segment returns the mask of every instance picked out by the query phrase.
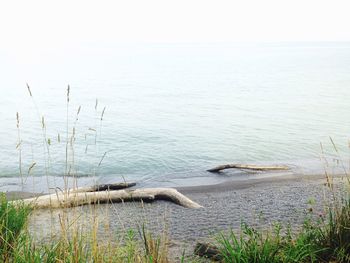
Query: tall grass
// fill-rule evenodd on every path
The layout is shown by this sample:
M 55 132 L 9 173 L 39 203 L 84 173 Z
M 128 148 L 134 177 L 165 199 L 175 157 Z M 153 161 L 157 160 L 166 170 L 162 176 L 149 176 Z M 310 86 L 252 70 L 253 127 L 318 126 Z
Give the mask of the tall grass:
M 239 236 L 232 231 L 227 234 L 221 233 L 217 236 L 218 253 L 223 262 L 257 262 L 350 262 L 350 216 L 349 177 L 345 167 L 341 160 L 340 155 L 333 140 L 330 138 L 331 143 L 339 159 L 338 161 L 342 168 L 347 181 L 342 181 L 340 189 L 335 188 L 334 179 L 329 172 L 325 169 L 326 186 L 328 186 L 331 192 L 331 202 L 322 200 L 328 203 L 325 208 L 325 216 L 321 215 L 318 219 L 311 217 L 305 220 L 303 227 L 299 232 L 293 233 L 290 227 L 285 227 L 286 231 L 282 233 L 280 224 L 272 231 L 263 231 L 255 229 L 243 224 Z M 327 160 L 323 160 L 327 165 Z
M 30 209 L 28 206 L 23 205 L 19 203 L 15 206 L 11 204 L 7 201 L 6 197 L 3 193 L 0 197 L 0 259 L 4 262 L 8 262 L 13 256 L 15 252 L 16 248 L 21 242 L 22 238 L 21 233 L 26 226 Z
M 31 212 L 36 213 L 27 206 L 22 206 L 20 202 L 12 203 L 7 201 L 6 197 L 2 196 L 0 202 L 0 262 L 146 262 L 163 263 L 168 262 L 167 235 L 155 236 L 148 232 L 143 224 L 138 230 L 126 230 L 122 233 L 115 234 L 109 229 L 108 236 L 101 236 L 101 223 L 97 219 L 102 207 L 98 205 L 91 205 L 83 212 L 79 208 L 63 209 L 57 212 L 50 210 L 51 222 L 56 218 L 57 226 L 38 226 L 46 233 L 51 232 L 50 238 L 37 238 L 36 233 L 31 230 L 27 224 Z M 81 107 L 77 110 L 74 121 L 70 125 L 69 116 L 70 112 L 71 90 L 69 85 L 66 91 L 66 107 L 65 154 L 65 165 L 63 169 L 63 189 L 56 189 L 56 191 L 63 191 L 67 198 L 69 186 L 78 187 L 76 175 L 75 151 L 76 129 Z M 46 135 L 47 123 L 44 117 L 39 111 L 31 88 L 27 84 L 27 89 L 37 113 L 41 128 L 44 153 L 45 174 L 47 179 L 47 189 L 52 189 L 48 179 L 51 174 L 51 160 L 50 147 L 54 142 Z M 98 101 L 96 98 L 95 109 L 95 127 L 90 129 L 94 131 L 94 140 L 95 152 L 97 156 L 98 130 L 97 119 L 99 122 L 99 137 L 102 133 L 102 124 L 105 114 L 106 106 L 98 116 Z M 22 156 L 19 112 L 16 116 L 18 135 L 16 148 L 19 152 L 19 169 L 23 186 Z M 96 158 L 97 163 L 92 171 L 93 177 L 108 152 L 105 152 L 102 157 Z M 80 219 L 87 215 L 91 221 L 87 224 L 82 224 Z M 28 177 L 36 164 L 34 160 L 28 171 Z M 109 206 L 104 206 L 106 210 L 106 218 L 109 218 Z M 58 132 L 57 142 L 61 144 L 61 137 Z
M 223 262 L 239 262 L 246 263 L 250 262 L 255 263 L 264 262 L 268 263 L 279 262 L 318 262 L 322 262 L 320 254 L 324 249 L 316 244 L 313 239 L 314 233 L 310 229 L 305 227 L 302 232 L 295 235 L 293 235 L 289 227 L 287 229 L 285 233 L 282 233 L 279 225 L 273 232 L 266 231 L 266 232 L 259 231 L 244 224 L 242 227 L 242 231 L 239 237 L 232 231 L 227 235 L 221 233 L 217 238 L 220 257 L 223 259 Z
M 86 229 L 81 226 L 67 227 L 62 226 L 62 231 L 56 240 L 51 240 L 44 243 L 37 242 L 31 235 L 27 227 L 28 218 L 31 211 L 30 207 L 17 202 L 14 204 L 8 201 L 3 194 L 0 199 L 0 262 L 21 262 L 25 263 L 32 262 L 115 262 L 130 262 L 168 263 L 167 244 L 167 236 L 154 238 L 144 226 L 137 231 L 130 229 L 123 236 L 115 236 L 115 240 L 109 240 L 105 242 L 97 237 L 96 231 L 99 226 L 96 222 L 90 229 Z

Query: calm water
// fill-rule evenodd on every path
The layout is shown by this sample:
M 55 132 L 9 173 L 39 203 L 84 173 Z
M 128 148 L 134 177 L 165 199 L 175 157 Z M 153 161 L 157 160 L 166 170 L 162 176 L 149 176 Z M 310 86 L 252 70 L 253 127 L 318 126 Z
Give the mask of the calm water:
M 16 126 L 16 111 L 20 116 L 20 129 L 22 164 L 22 172 L 26 183 L 24 190 L 33 189 L 33 176 L 36 191 L 47 187 L 46 173 L 50 174 L 49 187 L 62 185 L 61 175 L 65 173 L 66 147 L 66 95 L 67 83 L 71 86 L 68 120 L 69 138 L 75 126 L 75 138 L 74 147 L 68 146 L 68 161 L 71 165 L 71 171 L 80 176 L 82 184 L 92 180 L 103 182 L 121 181 L 123 176 L 127 180 L 136 181 L 143 185 L 188 185 L 214 183 L 226 180 L 228 176 L 208 174 L 205 170 L 213 166 L 229 162 L 239 163 L 288 164 L 292 166 L 295 173 L 309 173 L 322 172 L 323 164 L 319 159 L 322 143 L 332 165 L 337 164 L 332 158 L 333 153 L 329 136 L 334 139 L 342 156 L 348 161 L 348 141 L 350 129 L 350 43 L 308 43 L 300 44 L 231 45 L 227 44 L 190 44 L 136 45 L 98 48 L 93 46 L 60 54 L 44 54 L 34 63 L 20 63 L 14 58 L 4 56 L 0 62 L 1 77 L 0 82 L 1 97 L 0 110 L 0 191 L 19 189 L 19 159 L 18 136 Z M 51 141 L 47 151 L 44 146 L 41 118 L 42 114 L 45 118 L 46 138 Z M 26 81 L 30 84 L 33 95 L 33 100 L 29 95 L 25 85 Z M 247 176 L 237 173 L 229 177 L 238 180 Z M 79 105 L 81 109 L 77 122 L 76 115 Z M 36 162 L 28 177 L 28 168 Z M 106 110 L 101 122 L 101 116 L 104 106 Z

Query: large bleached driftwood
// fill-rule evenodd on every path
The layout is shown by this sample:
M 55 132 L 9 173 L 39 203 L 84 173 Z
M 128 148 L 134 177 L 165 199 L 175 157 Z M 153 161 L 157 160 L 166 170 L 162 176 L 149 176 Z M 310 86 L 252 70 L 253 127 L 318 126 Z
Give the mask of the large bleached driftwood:
M 144 188 L 146 189 L 124 190 L 101 191 L 97 192 L 58 192 L 54 194 L 46 195 L 23 200 L 24 203 L 30 205 L 35 208 L 59 208 L 79 206 L 89 204 L 134 201 L 144 201 L 148 202 L 156 200 L 167 200 L 187 208 L 198 208 L 203 207 L 185 196 L 173 188 Z
M 221 165 L 208 170 L 206 171 L 213 172 L 219 172 L 222 170 L 234 168 L 238 169 L 247 170 L 264 171 L 283 170 L 289 170 L 289 167 L 287 166 L 266 166 L 258 165 L 240 164 L 228 164 L 224 165 Z

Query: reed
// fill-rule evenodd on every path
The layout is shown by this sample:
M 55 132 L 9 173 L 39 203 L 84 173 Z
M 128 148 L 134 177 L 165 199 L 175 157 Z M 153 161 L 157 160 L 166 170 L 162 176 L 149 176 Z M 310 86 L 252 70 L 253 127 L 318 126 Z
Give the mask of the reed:
M 140 228 L 135 230 L 123 228 L 121 233 L 113 233 L 108 223 L 104 224 L 105 231 L 102 231 L 102 224 L 99 219 L 102 210 L 106 218 L 110 218 L 109 206 L 96 204 L 90 205 L 83 211 L 79 208 L 65 208 L 57 212 L 50 209 L 51 223 L 51 229 L 47 229 L 50 233 L 50 238 L 43 243 L 41 237 L 37 237 L 36 233 L 27 225 L 30 215 L 37 213 L 29 207 L 20 205 L 13 206 L 8 202 L 5 196 L 1 199 L 0 217 L 1 222 L 0 231 L 1 256 L 3 262 L 155 262 L 159 263 L 168 262 L 167 235 L 155 236 L 148 232 L 144 223 L 140 221 Z M 55 189 L 55 191 L 62 191 L 68 195 L 68 189 L 71 185 L 69 180 L 73 180 L 73 187 L 78 187 L 75 152 L 75 146 L 77 126 L 82 108 L 79 106 L 72 122 L 69 120 L 71 96 L 71 87 L 69 85 L 66 91 L 66 132 L 64 140 L 58 132 L 57 137 L 57 143 L 65 142 L 65 160 L 63 176 L 63 189 Z M 51 174 L 50 170 L 51 166 L 50 146 L 56 142 L 47 137 L 47 123 L 44 116 L 40 112 L 29 85 L 27 83 L 27 89 L 39 119 L 42 133 L 42 142 L 44 153 L 45 172 L 48 189 L 52 189 L 48 179 Z M 96 175 L 97 170 L 101 165 L 107 154 L 107 150 L 101 157 L 97 157 L 97 145 L 102 134 L 102 125 L 106 110 L 106 106 L 99 112 L 99 102 L 97 98 L 94 106 L 95 112 L 95 127 L 90 129 L 94 132 L 94 145 L 96 157 L 96 162 L 92 171 L 92 176 Z M 19 152 L 19 170 L 23 186 L 25 182 L 23 179 L 22 156 L 20 122 L 20 116 L 18 112 L 16 116 L 18 135 L 16 146 Z M 28 177 L 38 162 L 34 160 L 28 168 Z M 31 222 L 36 224 L 36 218 Z
M 28 229 L 27 224 L 31 208 L 24 205 L 12 205 L 3 194 L 0 199 L 0 258 L 1 262 L 85 262 L 141 262 L 167 263 L 168 261 L 166 237 L 154 237 L 147 231 L 145 225 L 137 231 L 130 229 L 122 236 L 115 236 L 115 239 L 109 239 L 105 243 L 98 238 L 97 234 L 100 228 L 100 224 L 95 219 L 89 230 L 80 225 L 70 224 L 67 218 L 60 218 L 61 230 L 55 240 L 39 244 L 32 236 Z M 135 235 L 138 232 L 140 236 Z

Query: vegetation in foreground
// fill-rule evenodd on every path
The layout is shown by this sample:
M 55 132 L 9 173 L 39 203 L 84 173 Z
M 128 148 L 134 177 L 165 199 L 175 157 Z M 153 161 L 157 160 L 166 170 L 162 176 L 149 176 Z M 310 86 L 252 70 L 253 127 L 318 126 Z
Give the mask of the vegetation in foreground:
M 27 263 L 31 262 L 35 263 L 48 262 L 150 262 L 158 263 L 163 262 L 168 262 L 167 242 L 163 237 L 155 238 L 142 226 L 139 231 L 128 230 L 123 239 L 102 243 L 97 238 L 97 232 L 96 225 L 92 225 L 92 231 L 88 232 L 77 227 L 71 229 L 64 227 L 62 221 L 60 237 L 44 244 L 40 244 L 34 240 L 27 227 L 28 219 L 31 209 L 27 206 L 19 204 L 14 205 L 6 199 L 5 195 L 0 196 L 0 262 L 14 262 Z
M 28 231 L 27 222 L 31 209 L 27 206 L 9 203 L 4 195 L 0 197 L 0 262 L 151 262 L 160 263 L 169 262 L 170 256 L 168 250 L 166 237 L 155 238 L 142 227 L 139 231 L 129 230 L 118 244 L 108 242 L 104 244 L 98 241 L 95 233 L 87 235 L 78 228 L 68 233 L 61 233 L 60 238 L 44 244 L 37 244 Z M 348 198 L 346 201 L 341 201 L 341 205 L 330 208 L 327 215 L 316 222 L 310 220 L 306 221 L 301 231 L 295 234 L 288 227 L 284 229 L 280 226 L 275 226 L 274 231 L 264 232 L 258 231 L 248 226 L 243 224 L 241 234 L 237 235 L 232 231 L 227 234 L 222 233 L 217 236 L 217 242 L 216 246 L 218 255 L 215 257 L 222 262 L 335 262 L 350 262 L 350 202 Z M 201 259 L 193 257 L 189 258 L 182 257 L 180 262 L 199 262 Z
M 280 225 L 276 225 L 274 230 L 266 233 L 254 229 L 246 225 L 242 224 L 242 232 L 239 237 L 232 232 L 227 235 L 221 234 L 217 237 L 218 244 L 217 248 L 220 259 L 224 262 L 350 262 L 350 201 L 347 199 L 328 209 L 328 214 L 324 217 L 320 216 L 319 220 L 316 222 L 310 219 L 305 222 L 301 231 L 294 235 L 289 227 L 283 233 Z

